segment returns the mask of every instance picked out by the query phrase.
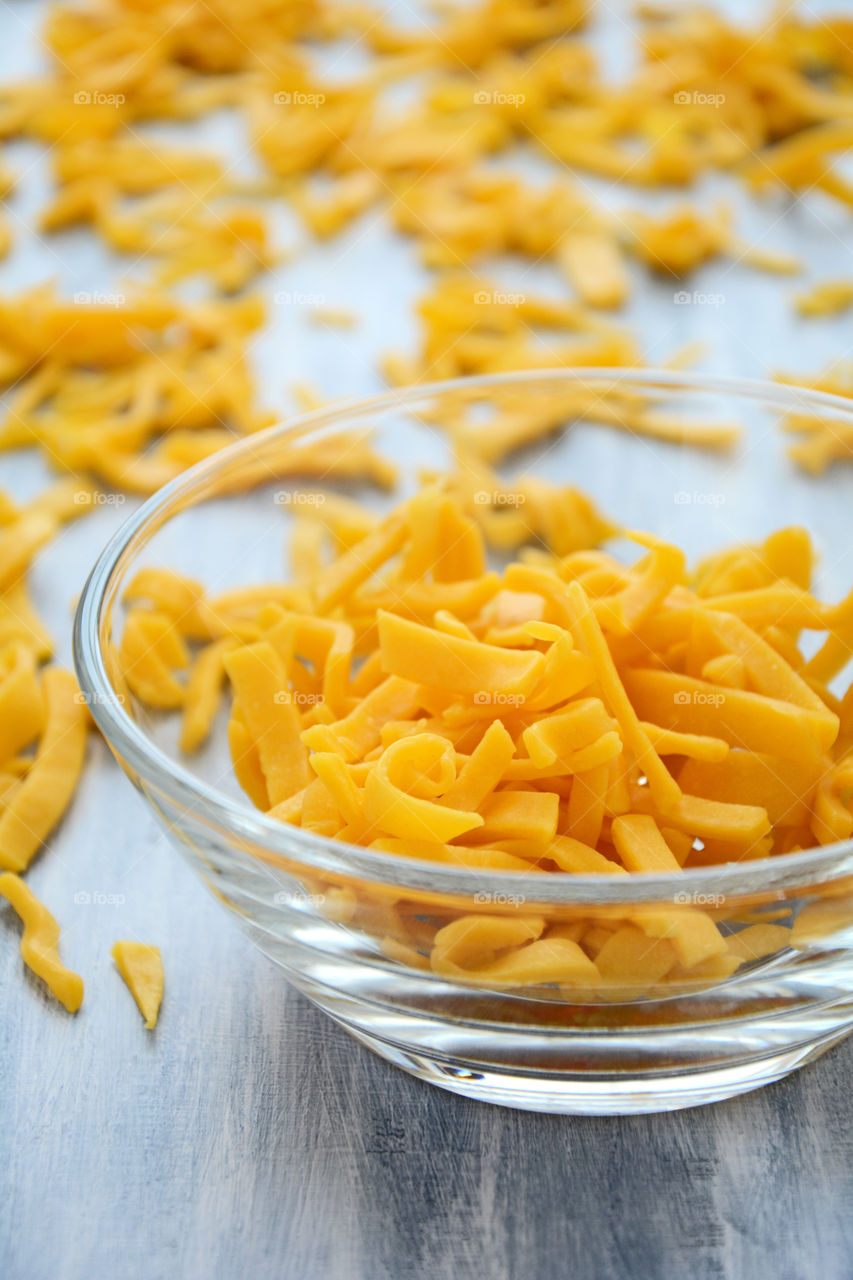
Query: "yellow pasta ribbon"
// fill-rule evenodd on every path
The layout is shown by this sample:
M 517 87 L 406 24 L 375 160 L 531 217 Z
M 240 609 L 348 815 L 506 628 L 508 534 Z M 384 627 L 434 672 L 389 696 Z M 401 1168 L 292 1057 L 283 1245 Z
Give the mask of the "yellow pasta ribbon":
M 226 673 L 224 662 L 225 655 L 233 645 L 233 640 L 223 639 L 209 643 L 195 658 L 186 685 L 179 742 L 180 750 L 189 754 L 199 749 L 209 736 L 213 722 L 221 702 L 221 695 Z
M 45 982 L 49 989 L 70 1013 L 76 1012 L 82 1003 L 84 991 L 83 981 L 79 975 L 66 968 L 60 960 L 58 949 L 60 929 L 54 917 L 18 876 L 7 871 L 0 873 L 0 894 L 11 904 L 23 923 L 24 927 L 20 945 L 21 956 L 28 967 Z
M 494 693 L 523 696 L 531 689 L 545 666 L 542 654 L 507 650 L 450 636 L 443 636 L 421 625 L 381 611 L 378 616 L 379 640 L 384 670 L 403 678 L 417 681 L 428 669 L 432 683 L 451 692 L 475 695 Z
M 612 823 L 611 836 L 613 843 L 627 870 L 634 872 L 662 872 L 679 871 L 680 865 L 662 836 L 655 820 L 648 815 L 630 814 L 616 817 Z
M 189 665 L 189 652 L 172 618 L 164 613 L 133 609 L 126 618 L 119 647 L 119 660 L 122 672 L 131 690 L 146 704 L 163 709 L 172 709 L 182 706 L 186 690 L 173 673 L 176 668 L 183 669 Z
M 41 732 L 45 717 L 44 699 L 37 676 L 35 655 L 26 645 L 14 643 L 0 651 L 0 762 L 4 763 L 21 749 L 29 745 Z
M 483 825 L 483 817 L 477 813 L 451 809 L 413 793 L 421 779 L 446 759 L 447 744 L 436 735 L 420 734 L 399 741 L 386 749 L 374 768 L 369 772 L 365 785 L 365 813 L 372 826 L 395 836 L 405 836 L 444 843 Z M 447 787 L 454 779 L 447 777 Z
M 292 702 L 276 652 L 268 642 L 260 641 L 255 644 L 232 650 L 223 656 L 223 662 L 252 741 L 256 744 L 270 805 L 276 805 L 307 785 L 310 780 L 307 752 L 300 739 L 301 723 L 298 710 Z
M 154 1029 L 157 1022 L 164 989 L 164 972 L 159 948 L 146 944 L 120 939 L 113 946 L 111 954 L 145 1021 L 145 1029 Z
M 16 872 L 23 871 L 68 807 L 84 764 L 88 716 L 74 676 L 69 672 L 53 668 L 43 674 L 42 683 L 45 705 L 45 725 L 33 762 L 26 775 L 9 795 L 5 809 L 0 816 L 0 867 Z
M 635 709 L 632 705 L 601 630 L 582 587 L 573 582 L 567 589 L 567 603 L 571 618 L 594 666 L 604 700 L 619 723 L 624 741 L 648 776 L 649 786 L 658 803 L 665 811 L 677 804 L 681 797 L 680 789 L 657 755 Z

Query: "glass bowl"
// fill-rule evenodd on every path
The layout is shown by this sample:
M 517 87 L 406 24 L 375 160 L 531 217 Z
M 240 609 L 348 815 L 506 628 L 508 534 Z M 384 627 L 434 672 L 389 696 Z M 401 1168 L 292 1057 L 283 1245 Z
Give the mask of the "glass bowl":
M 853 469 L 838 468 L 817 479 L 788 460 L 784 427 L 821 422 L 843 436 L 853 430 L 853 403 L 784 386 L 668 372 L 592 369 L 509 374 L 410 388 L 354 404 L 332 406 L 239 441 L 163 488 L 128 520 L 94 565 L 74 622 L 77 672 L 92 713 L 120 764 L 187 860 L 247 934 L 300 991 L 376 1053 L 428 1082 L 484 1101 L 538 1111 L 604 1114 L 661 1111 L 711 1102 L 772 1082 L 826 1051 L 853 1028 L 853 843 L 668 874 L 616 876 L 481 871 L 371 851 L 288 826 L 253 808 L 233 777 L 223 711 L 206 746 L 192 757 L 181 756 L 176 714 L 153 712 L 128 695 L 116 673 L 127 582 L 144 566 L 167 566 L 199 580 L 212 592 L 285 579 L 284 546 L 289 524 L 326 482 L 300 477 L 300 452 L 326 439 L 344 457 L 339 432 L 367 432 L 400 472 L 393 493 L 356 480 L 327 484 L 382 511 L 418 489 L 424 471 L 450 467 L 452 433 L 486 431 L 496 411 L 555 427 L 500 468 L 503 483 L 524 473 L 579 486 L 624 527 L 643 529 L 677 542 L 693 557 L 732 542 L 755 541 L 781 525 L 805 524 L 820 551 L 815 591 L 835 601 L 850 589 L 853 566 L 848 553 Z M 709 914 L 725 935 L 747 933 L 738 968 L 725 974 L 699 965 L 676 981 L 643 976 L 621 986 L 510 986 L 432 971 L 428 954 L 435 931 L 462 916 L 543 917 L 548 925 L 606 931 L 647 911 Z M 697 433 L 706 421 L 738 423 L 742 437 L 729 452 L 679 446 L 637 431 Z

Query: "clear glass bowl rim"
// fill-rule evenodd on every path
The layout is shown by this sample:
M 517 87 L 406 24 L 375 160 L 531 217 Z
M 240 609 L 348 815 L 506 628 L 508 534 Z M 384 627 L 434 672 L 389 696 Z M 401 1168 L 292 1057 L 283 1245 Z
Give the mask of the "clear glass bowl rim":
M 73 641 L 74 661 L 80 686 L 96 724 L 114 751 L 144 780 L 177 805 L 199 813 L 240 845 L 255 845 L 311 871 L 325 871 L 427 893 L 458 896 L 516 894 L 527 902 L 610 905 L 705 898 L 710 894 L 747 896 L 830 882 L 853 873 L 853 840 L 750 862 L 698 868 L 676 874 L 635 874 L 627 877 L 557 872 L 536 875 L 504 870 L 480 871 L 382 853 L 312 834 L 270 818 L 249 805 L 220 794 L 158 748 L 115 698 L 100 642 L 102 615 L 115 573 L 148 531 L 156 532 L 193 492 L 246 456 L 287 434 L 303 438 L 310 429 L 340 425 L 351 415 L 385 411 L 457 391 L 483 391 L 520 384 L 606 384 L 611 391 L 617 386 L 711 394 L 763 402 L 766 406 L 791 411 L 829 412 L 853 425 L 853 400 L 784 383 L 657 369 L 574 367 L 493 374 L 412 385 L 368 397 L 341 400 L 239 439 L 184 473 L 149 497 L 109 540 L 88 576 L 75 613 Z

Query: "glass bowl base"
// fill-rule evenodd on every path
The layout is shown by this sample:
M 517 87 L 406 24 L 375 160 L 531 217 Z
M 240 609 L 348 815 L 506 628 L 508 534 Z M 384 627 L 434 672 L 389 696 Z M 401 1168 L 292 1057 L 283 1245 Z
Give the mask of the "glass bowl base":
M 428 1055 L 381 1039 L 330 1015 L 362 1044 L 387 1061 L 422 1080 L 443 1089 L 485 1103 L 523 1111 L 576 1115 L 626 1115 L 659 1113 L 706 1105 L 747 1093 L 781 1079 L 824 1054 L 849 1034 L 847 1030 L 824 1041 L 725 1066 L 674 1074 L 630 1072 L 604 1076 L 590 1074 L 522 1071 Z
M 702 992 L 698 999 L 569 1008 L 564 1005 L 545 1003 L 515 994 L 465 992 L 461 1000 L 456 989 L 422 973 L 391 973 L 353 957 L 307 955 L 294 938 L 282 940 L 243 920 L 244 928 L 294 987 L 368 1049 L 411 1074 L 451 1092 L 508 1108 L 557 1114 L 622 1115 L 664 1112 L 715 1103 L 771 1084 L 816 1059 L 853 1032 L 853 1003 L 846 954 L 839 970 L 836 955 L 811 964 L 798 976 L 804 1000 L 777 1004 L 734 998 L 732 985 Z M 752 995 L 768 995 L 779 982 L 775 968 L 754 975 Z

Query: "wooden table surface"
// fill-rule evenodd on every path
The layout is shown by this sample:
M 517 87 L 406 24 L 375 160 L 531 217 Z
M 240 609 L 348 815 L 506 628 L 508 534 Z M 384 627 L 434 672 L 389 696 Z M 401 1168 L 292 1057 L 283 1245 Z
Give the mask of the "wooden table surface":
M 90 765 L 66 821 L 33 867 L 28 880 L 61 921 L 63 955 L 86 979 L 86 1000 L 77 1017 L 69 1017 L 23 969 L 17 950 L 19 928 L 10 908 L 0 913 L 0 1279 L 11 1280 L 372 1280 L 571 1277 L 575 1280 L 704 1280 L 720 1276 L 743 1280 L 849 1280 L 853 1275 L 853 1041 L 781 1084 L 709 1109 L 631 1119 L 547 1117 L 495 1109 L 438 1091 L 381 1062 L 287 987 L 279 972 L 247 942 L 160 835 L 100 741 L 92 737 Z M 414 344 L 411 301 L 426 283 L 415 252 L 372 216 L 331 247 L 309 245 L 281 275 L 266 282 L 272 324 L 257 353 L 265 403 L 280 407 L 287 380 L 309 379 L 330 397 L 374 391 L 376 352 Z M 683 341 L 709 339 L 706 368 L 758 377 L 780 367 L 815 372 L 850 342 L 832 322 L 797 322 L 789 302 L 796 284 L 727 264 L 713 264 L 691 277 L 693 305 L 673 306 L 673 287 L 640 271 L 627 320 L 641 333 L 650 363 L 662 361 Z M 48 164 L 35 148 L 12 147 L 9 161 L 23 176 L 12 203 L 17 251 L 0 266 L 0 289 L 54 276 L 63 292 L 115 288 L 117 267 L 84 232 L 62 234 L 45 246 L 31 228 L 47 190 Z M 729 191 L 743 237 L 805 256 L 811 280 L 838 274 L 850 215 L 828 202 L 754 205 Z M 70 602 L 102 544 L 129 508 L 116 503 L 71 526 L 40 558 L 32 576 L 34 598 L 58 639 L 58 659 L 70 662 Z M 159 1028 L 148 1034 L 109 956 L 119 936 L 157 943 L 163 951 L 168 986 Z M 43 4 L 0 5 L 0 78 L 28 74 L 39 65 L 38 31 Z M 352 308 L 365 319 L 355 331 L 333 332 L 274 300 L 282 287 Z M 29 456 L 0 456 L 0 486 L 24 498 L 46 482 L 48 474 Z M 605 44 L 622 37 L 628 5 L 598 7 Z M 220 135 L 204 122 L 192 142 L 216 151 Z M 554 289 L 553 276 L 537 267 L 524 287 Z M 611 187 L 584 179 L 583 187 L 613 199 Z
M 0 912 L 0 984 L 4 1003 L 0 1100 L 0 1273 L 8 1280 L 327 1280 L 577 1277 L 581 1280 L 703 1280 L 707 1277 L 843 1280 L 853 1274 L 853 1106 L 853 1044 L 849 1041 L 785 1082 L 712 1108 L 637 1118 L 550 1117 L 493 1108 L 439 1091 L 376 1058 L 286 985 L 278 969 L 247 942 L 152 825 L 136 795 L 104 758 L 95 763 L 70 821 L 69 854 L 51 868 L 51 904 L 64 921 L 64 953 L 86 974 L 87 1000 L 73 1019 L 20 971 L 11 911 Z M 156 1032 L 147 1033 L 108 955 L 117 936 L 141 937 L 163 946 L 168 993 Z

